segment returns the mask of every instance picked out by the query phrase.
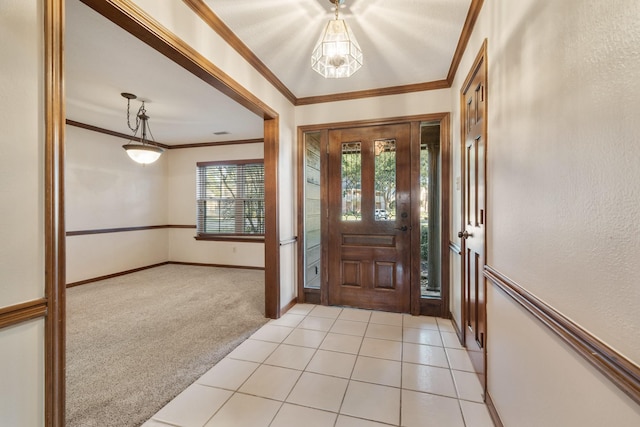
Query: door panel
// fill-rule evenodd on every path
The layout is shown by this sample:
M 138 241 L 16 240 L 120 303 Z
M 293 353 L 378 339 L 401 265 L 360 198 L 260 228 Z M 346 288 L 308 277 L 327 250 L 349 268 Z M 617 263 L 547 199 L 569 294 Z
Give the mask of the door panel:
M 483 269 L 485 262 L 485 216 L 486 136 L 485 129 L 486 97 L 486 86 L 484 60 L 475 66 L 462 95 L 463 103 L 463 132 L 464 138 L 463 161 L 464 186 L 463 193 L 463 230 L 458 234 L 462 239 L 464 257 L 463 262 L 463 305 L 465 342 L 475 369 L 479 373 L 485 373 L 485 338 L 486 334 L 485 313 L 485 281 L 483 275 Z
M 408 313 L 410 301 L 410 132 L 410 124 L 400 124 L 329 131 L 329 194 L 328 198 L 329 248 L 328 280 L 329 284 L 329 304 Z

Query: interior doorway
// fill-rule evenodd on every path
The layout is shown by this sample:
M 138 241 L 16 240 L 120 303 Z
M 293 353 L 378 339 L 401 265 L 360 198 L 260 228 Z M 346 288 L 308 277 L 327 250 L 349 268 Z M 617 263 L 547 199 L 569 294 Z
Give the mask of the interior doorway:
M 442 231 L 449 228 L 449 114 L 436 114 L 396 119 L 311 126 L 298 128 L 302 147 L 299 157 L 299 207 L 299 236 L 302 249 L 299 253 L 299 301 L 305 302 L 449 317 L 449 264 L 448 242 L 443 242 Z

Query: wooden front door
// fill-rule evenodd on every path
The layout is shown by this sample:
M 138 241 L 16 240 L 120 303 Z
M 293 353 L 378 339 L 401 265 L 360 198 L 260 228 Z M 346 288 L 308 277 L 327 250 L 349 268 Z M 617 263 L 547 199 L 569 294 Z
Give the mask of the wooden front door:
M 329 304 L 397 312 L 408 312 L 410 307 L 410 227 L 411 223 L 410 184 L 410 124 L 396 124 L 329 131 L 328 199 L 329 235 L 328 262 Z
M 463 261 L 463 314 L 465 343 L 477 372 L 485 373 L 486 310 L 485 305 L 485 283 L 483 272 L 485 261 L 485 233 L 486 211 L 485 198 L 486 154 L 486 76 L 484 56 L 480 56 L 472 70 L 463 89 L 462 96 L 463 129 L 464 143 L 462 156 L 464 183 L 463 188 L 462 231 L 457 235 L 462 239 Z

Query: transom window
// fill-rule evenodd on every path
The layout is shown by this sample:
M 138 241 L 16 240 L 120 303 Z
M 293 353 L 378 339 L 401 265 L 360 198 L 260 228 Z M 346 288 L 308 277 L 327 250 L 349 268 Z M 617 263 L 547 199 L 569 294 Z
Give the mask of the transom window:
M 262 159 L 248 160 L 217 162 L 197 162 L 197 237 L 232 236 L 264 236 L 265 205 L 264 200 L 264 163 Z

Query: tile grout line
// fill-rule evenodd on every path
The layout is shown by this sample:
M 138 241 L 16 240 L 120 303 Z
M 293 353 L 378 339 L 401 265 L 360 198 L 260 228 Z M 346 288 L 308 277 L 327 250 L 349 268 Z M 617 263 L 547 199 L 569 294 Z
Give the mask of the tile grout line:
M 276 412 L 273 416 L 268 425 L 271 425 L 284 404 L 284 401 L 279 401 L 276 399 L 271 399 L 261 396 L 245 393 L 239 391 L 246 382 L 263 366 L 272 366 L 270 365 L 265 365 L 265 361 L 279 348 L 282 343 L 296 328 L 292 328 L 292 329 L 272 351 L 266 355 L 264 359 L 259 364 L 253 372 L 235 389 L 231 395 L 225 402 L 209 419 L 207 423 L 211 421 L 219 412 L 236 394 L 240 394 L 259 398 L 263 398 L 275 401 L 280 402 L 280 406 Z M 271 342 L 267 341 L 259 340 L 255 339 L 254 341 Z M 267 322 L 263 327 L 267 325 L 272 322 Z M 284 326 L 282 325 L 271 325 L 274 326 Z M 246 340 L 252 339 L 251 336 Z M 263 328 L 261 327 L 259 330 Z M 206 426 L 206 424 L 202 427 Z
M 230 391 L 230 395 L 211 416 L 205 421 L 204 425 L 210 422 L 228 403 L 236 395 L 252 396 L 278 402 L 280 405 L 266 425 L 271 426 L 281 412 L 285 403 L 295 406 L 337 415 L 332 426 L 337 426 L 338 418 L 342 415 L 372 422 L 378 422 L 385 425 L 396 426 L 396 424 L 392 424 L 367 418 L 342 414 L 342 410 L 344 405 L 349 387 L 354 382 L 384 386 L 386 385 L 375 382 L 357 380 L 353 378 L 358 359 L 362 357 L 393 361 L 385 357 L 367 356 L 361 355 L 367 333 L 372 325 L 382 325 L 395 326 L 385 322 L 381 323 L 377 322 L 371 323 L 374 313 L 370 311 L 363 335 L 354 335 L 335 332 L 330 332 L 339 320 L 366 323 L 359 320 L 347 319 L 340 319 L 346 309 L 342 307 L 335 317 L 327 317 L 311 316 L 315 306 L 305 314 L 297 313 L 291 313 L 302 318 L 294 326 L 288 325 L 271 325 L 275 326 L 284 326 L 292 329 L 279 342 L 260 340 L 249 337 L 252 341 L 269 342 L 277 345 L 259 362 L 241 359 L 236 359 L 226 356 L 222 359 L 235 360 L 258 364 L 253 372 L 239 385 L 234 390 L 205 384 L 199 384 L 200 376 L 193 384 Z M 306 405 L 287 402 L 301 378 L 306 372 L 329 377 L 347 379 L 347 384 L 337 412 Z M 355 336 L 360 337 L 360 343 L 355 354 L 355 359 L 348 378 L 338 376 L 307 371 L 314 357 L 319 354 L 320 348 L 330 333 L 338 335 Z M 287 394 L 282 400 L 241 392 L 240 388 L 263 366 L 268 367 L 277 367 L 300 372 L 300 374 Z M 324 337 L 316 347 L 307 347 L 303 345 L 289 344 L 283 342 L 295 331 L 317 331 L 313 329 L 305 329 L 299 326 L 310 317 L 322 318 L 331 320 L 331 324 L 326 331 L 316 330 L 324 333 Z M 310 348 L 314 351 L 306 363 L 301 369 L 269 364 L 265 362 L 281 347 L 286 345 L 292 347 Z M 453 374 L 454 371 L 469 373 L 463 370 L 453 369 L 448 349 L 467 351 L 464 347 L 460 348 L 448 347 L 445 343 L 443 333 L 451 331 L 442 329 L 440 324 L 436 322 L 438 334 L 442 343 L 442 348 L 444 352 L 451 380 L 454 386 L 458 403 L 458 410 L 464 426 L 469 426 L 462 408 L 462 401 L 483 405 L 483 403 L 472 400 L 460 398 L 460 394 L 458 385 Z M 404 325 L 408 317 L 401 314 L 400 322 L 401 334 L 400 348 L 399 409 L 397 426 L 402 426 L 403 392 L 405 391 L 403 377 L 405 363 L 414 364 L 419 366 L 424 364 L 404 361 L 405 339 L 405 326 L 409 329 L 409 325 Z M 179 427 L 180 424 L 169 423 L 157 418 L 152 417 L 148 420 L 154 420 L 168 426 Z M 450 398 L 449 396 L 415 390 L 415 392 Z M 324 350 L 331 353 L 354 354 L 337 350 Z M 396 340 L 368 337 L 372 339 L 393 342 Z M 428 344 L 411 343 L 431 347 L 439 347 Z M 417 329 L 422 330 L 419 326 Z
M 244 393 L 239 392 L 240 388 L 261 368 L 259 367 L 265 366 L 264 362 L 278 349 L 282 342 L 280 342 L 264 359 L 254 371 L 245 380 L 242 384 L 240 384 L 229 399 L 239 393 L 244 395 Z M 280 406 L 267 425 L 271 425 L 284 404 L 284 401 L 280 402 Z M 282 341 L 283 341 L 292 333 L 295 328 L 293 328 Z M 220 411 L 224 406 L 223 404 L 216 413 Z M 262 396 L 256 396 L 254 397 L 265 398 Z M 278 400 L 272 399 L 276 401 Z M 226 404 L 228 401 L 224 403 Z
M 446 347 L 444 338 L 442 334 L 442 329 L 441 331 L 439 323 L 438 325 L 439 334 L 443 344 L 443 347 L 449 368 L 449 372 L 453 383 L 456 394 L 456 398 L 460 415 L 463 423 L 463 426 L 467 427 L 467 422 L 466 422 L 460 401 L 460 393 L 458 389 L 458 386 L 453 375 L 453 371 L 452 366 L 450 359 L 449 353 L 447 351 L 447 347 Z
M 404 355 L 405 333 L 405 326 L 404 328 L 405 318 L 403 314 L 402 319 L 402 339 L 401 344 L 400 367 L 400 391 L 399 414 L 399 421 L 398 426 L 402 426 L 402 422 L 403 396 L 404 386 L 403 382 L 404 362 Z
M 335 323 L 338 317 L 336 317 L 327 331 L 320 331 L 325 332 L 325 336 L 322 341 L 314 350 L 313 354 L 307 363 L 301 371 L 300 375 L 287 395 L 282 402 L 280 407 L 269 424 L 269 427 L 274 422 L 277 416 L 281 412 L 282 408 L 299 382 L 302 376 L 305 372 L 311 361 L 315 356 L 318 352 L 322 343 Z M 313 309 L 308 312 L 300 322 L 294 328 L 289 335 L 299 328 L 300 324 L 309 317 Z M 307 408 L 313 409 L 320 410 L 317 408 L 309 407 Z M 284 343 L 284 339 L 277 348 Z M 303 405 L 297 405 L 295 406 L 307 407 Z M 307 329 L 300 328 L 300 330 L 305 330 Z M 332 412 L 330 411 L 324 411 L 327 412 Z M 336 420 L 337 422 L 337 415 Z M 335 421 L 334 424 L 335 427 Z

